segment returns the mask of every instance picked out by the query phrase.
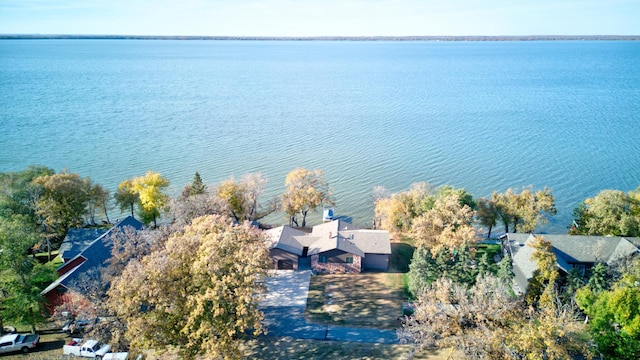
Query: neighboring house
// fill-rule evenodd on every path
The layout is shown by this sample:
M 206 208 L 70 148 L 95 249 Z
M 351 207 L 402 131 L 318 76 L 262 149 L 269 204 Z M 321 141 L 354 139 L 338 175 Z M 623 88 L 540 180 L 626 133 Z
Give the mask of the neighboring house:
M 98 270 L 105 266 L 105 262 L 111 257 L 112 242 L 110 241 L 108 236 L 116 229 L 122 229 L 129 227 L 139 230 L 143 228 L 143 224 L 132 217 L 129 216 L 108 230 L 95 232 L 96 237 L 87 244 L 88 240 L 85 236 L 91 232 L 78 232 L 70 237 L 65 238 L 66 245 L 64 251 L 64 263 L 57 268 L 59 278 L 42 291 L 41 294 L 47 301 L 47 307 L 50 312 L 57 306 L 65 303 L 86 302 L 82 295 L 73 290 L 74 285 L 83 279 L 83 275 L 88 275 L 93 271 Z M 76 254 L 71 257 L 71 254 Z
M 315 270 L 321 272 L 360 272 L 365 269 L 387 270 L 391 252 L 389 232 L 382 230 L 357 229 L 351 224 L 338 219 L 312 227 L 311 234 L 287 226 L 283 226 L 265 231 L 270 241 L 270 256 L 273 261 L 273 268 L 298 270 L 305 264 Z
M 69 230 L 59 249 L 59 253 L 63 261 L 66 262 L 79 254 L 91 244 L 91 243 L 109 230 L 103 229 L 96 229 L 74 228 Z
M 529 234 L 507 233 L 501 237 L 503 252 L 509 252 L 512 259 L 513 270 L 519 293 L 525 293 L 530 279 L 533 277 L 533 272 L 538 268 L 535 262 L 531 257 L 534 250 L 529 244 L 537 237 L 542 237 L 546 240 L 551 242 L 552 249 L 557 259 L 557 265 L 563 274 L 567 274 L 572 268 L 580 268 L 583 272 L 589 269 L 597 262 L 611 264 L 620 259 L 638 253 L 640 244 L 640 238 L 611 237 L 603 236 L 555 235 L 545 234 L 541 235 Z

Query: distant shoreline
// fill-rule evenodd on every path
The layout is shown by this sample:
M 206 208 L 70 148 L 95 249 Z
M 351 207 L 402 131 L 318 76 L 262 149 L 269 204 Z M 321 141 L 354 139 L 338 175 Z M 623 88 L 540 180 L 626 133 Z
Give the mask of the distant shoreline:
M 303 36 L 270 37 L 252 36 L 164 36 L 142 35 L 75 35 L 53 34 L 0 34 L 0 39 L 4 40 L 19 39 L 27 39 L 41 40 L 52 39 L 124 40 L 210 40 L 271 41 L 636 41 L 640 40 L 640 35 L 542 35 L 520 36 L 311 36 L 307 37 Z

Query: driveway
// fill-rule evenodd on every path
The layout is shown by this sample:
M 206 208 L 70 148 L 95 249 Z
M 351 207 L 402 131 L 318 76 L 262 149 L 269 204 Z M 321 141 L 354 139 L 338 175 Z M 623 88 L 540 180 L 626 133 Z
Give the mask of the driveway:
M 304 310 L 307 301 L 311 272 L 310 270 L 304 271 L 282 270 L 272 270 L 269 277 L 264 281 L 267 288 L 267 292 L 266 296 L 260 303 L 260 308 L 279 307 L 300 307 Z
M 309 286 L 311 271 L 274 270 L 271 276 L 264 281 L 268 291 L 266 297 L 261 301 L 259 306 L 265 315 L 263 323 L 268 331 L 267 336 L 288 337 L 303 339 L 327 340 L 338 341 L 372 343 L 398 343 L 395 330 L 385 330 L 369 328 L 354 328 L 341 326 L 323 325 L 308 322 L 304 316 Z

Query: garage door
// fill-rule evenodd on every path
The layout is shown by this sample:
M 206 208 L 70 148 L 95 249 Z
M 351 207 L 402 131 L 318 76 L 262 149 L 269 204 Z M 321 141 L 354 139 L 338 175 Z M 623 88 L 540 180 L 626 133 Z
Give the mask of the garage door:
M 294 270 L 294 265 L 292 260 L 278 260 L 278 264 L 277 265 L 279 270 Z

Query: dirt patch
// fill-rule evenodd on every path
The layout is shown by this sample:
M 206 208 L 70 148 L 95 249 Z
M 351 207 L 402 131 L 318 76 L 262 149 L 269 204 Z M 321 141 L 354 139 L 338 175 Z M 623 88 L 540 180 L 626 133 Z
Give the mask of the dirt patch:
M 384 329 L 397 329 L 400 325 L 401 307 L 404 296 L 402 285 L 401 274 L 375 273 L 363 273 L 361 274 L 332 274 L 313 276 L 310 283 L 309 294 L 305 314 L 310 321 L 326 324 L 340 325 L 358 327 L 368 327 Z

